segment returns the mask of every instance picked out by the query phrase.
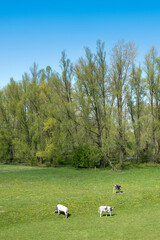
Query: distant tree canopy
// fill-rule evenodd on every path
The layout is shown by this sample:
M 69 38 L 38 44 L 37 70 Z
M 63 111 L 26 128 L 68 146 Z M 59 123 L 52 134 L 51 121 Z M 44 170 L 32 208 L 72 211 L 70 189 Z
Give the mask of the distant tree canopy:
M 125 159 L 134 159 L 137 163 L 149 161 L 156 163 L 160 162 L 160 58 L 155 47 L 152 47 L 145 57 L 144 64 L 136 66 L 136 49 L 134 43 L 121 41 L 116 44 L 112 50 L 110 63 L 106 61 L 106 53 L 104 47 L 104 43 L 98 40 L 97 44 L 96 53 L 92 53 L 89 48 L 85 48 L 85 58 L 81 57 L 74 66 L 63 51 L 60 63 L 61 69 L 61 73 L 54 72 L 49 65 L 44 69 L 38 70 L 38 66 L 34 63 L 30 70 L 30 74 L 24 73 L 22 80 L 18 82 L 11 78 L 9 84 L 0 91 L 0 162 L 11 163 L 25 163 L 32 164 L 43 163 L 56 165 L 63 164 L 61 165 L 69 164 L 78 167 L 89 167 L 93 166 L 102 167 L 109 165 L 112 167 L 116 164 L 123 166 Z

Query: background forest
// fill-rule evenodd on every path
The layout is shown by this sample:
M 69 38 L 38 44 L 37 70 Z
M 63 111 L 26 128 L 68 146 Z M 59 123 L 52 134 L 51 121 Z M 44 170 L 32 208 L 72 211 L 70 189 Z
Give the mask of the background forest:
M 116 43 L 107 59 L 104 45 L 101 41 L 97 41 L 96 53 L 92 53 L 89 48 L 85 48 L 85 57 L 79 58 L 78 62 L 73 65 L 67 57 L 65 52 L 62 52 L 62 56 L 60 61 L 61 73 L 54 72 L 49 65 L 44 69 L 39 70 L 35 62 L 28 73 L 24 73 L 22 80 L 18 82 L 10 78 L 10 83 L 0 91 L 0 162 L 5 163 L 19 163 L 34 164 L 43 163 L 53 165 L 71 165 L 77 167 L 89 167 L 93 166 L 102 167 L 109 165 L 113 167 L 118 164 L 121 168 L 128 159 L 137 163 L 149 162 L 158 163 L 160 160 L 160 57 L 158 57 L 156 48 L 152 47 L 146 55 L 143 63 L 137 66 L 136 59 L 137 51 L 134 43 L 121 41 Z

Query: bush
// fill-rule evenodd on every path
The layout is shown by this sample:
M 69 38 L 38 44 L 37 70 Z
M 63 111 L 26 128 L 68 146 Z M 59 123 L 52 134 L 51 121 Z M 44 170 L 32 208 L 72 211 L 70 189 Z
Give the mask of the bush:
M 31 166 L 36 166 L 38 164 L 38 160 L 35 156 L 31 156 L 30 161 Z
M 89 147 L 85 145 L 84 146 L 80 145 L 82 146 L 77 147 L 71 155 L 71 157 L 70 155 L 72 165 L 76 167 L 89 167 L 93 164 L 92 163 L 90 160 L 90 149 Z
M 67 163 L 66 159 L 62 156 L 58 156 L 56 159 L 56 164 L 59 165 L 66 165 Z

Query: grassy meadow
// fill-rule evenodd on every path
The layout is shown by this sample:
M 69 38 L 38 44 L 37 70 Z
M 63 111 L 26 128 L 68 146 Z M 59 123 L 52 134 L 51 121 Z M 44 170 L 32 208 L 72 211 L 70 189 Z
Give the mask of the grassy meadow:
M 86 239 L 95 240 L 112 240 L 110 239 L 118 240 L 139 239 L 141 240 L 160 239 L 160 168 L 153 166 L 142 166 L 129 168 L 118 173 L 108 169 L 85 169 L 63 168 L 50 168 L 36 167 L 16 166 L 0 165 L 0 240 L 64 240 L 88 240 Z M 98 212 L 99 205 L 107 205 L 116 207 L 112 213 L 112 217 L 104 215 L 101 219 Z M 54 213 L 54 209 L 58 203 L 65 205 L 69 208 L 69 218 L 65 219 L 65 215 Z M 124 192 L 113 194 L 113 184 L 121 184 Z

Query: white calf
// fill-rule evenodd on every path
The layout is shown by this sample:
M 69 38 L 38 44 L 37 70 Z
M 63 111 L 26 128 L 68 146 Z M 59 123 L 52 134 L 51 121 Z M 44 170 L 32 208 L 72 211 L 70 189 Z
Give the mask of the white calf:
M 68 208 L 62 205 L 58 204 L 55 210 L 56 213 L 58 210 L 58 214 L 59 216 L 60 212 L 64 212 L 67 219 L 68 217 Z
M 98 212 L 100 212 L 100 217 L 102 217 L 103 212 L 106 212 L 106 217 L 108 212 L 109 213 L 111 217 L 111 212 L 114 208 L 115 207 L 105 206 L 100 206 Z

